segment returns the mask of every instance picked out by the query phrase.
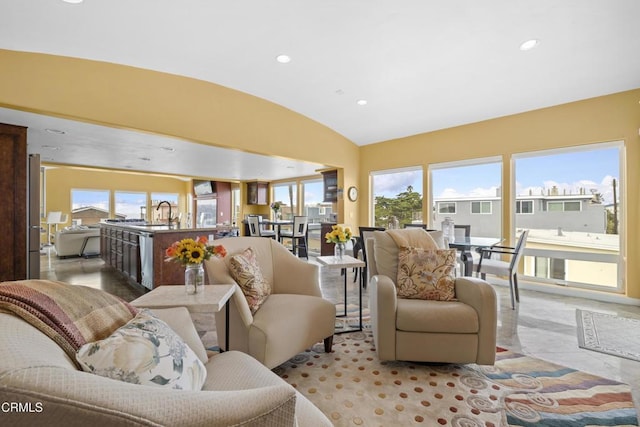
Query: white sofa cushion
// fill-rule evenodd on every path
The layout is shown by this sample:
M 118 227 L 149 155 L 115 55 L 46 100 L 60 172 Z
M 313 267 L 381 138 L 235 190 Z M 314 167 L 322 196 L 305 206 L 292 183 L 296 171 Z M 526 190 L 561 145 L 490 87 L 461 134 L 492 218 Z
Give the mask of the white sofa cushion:
M 208 360 L 207 352 L 197 331 L 187 308 L 183 307 L 176 307 L 172 308 L 155 308 L 151 310 L 153 315 L 167 323 L 171 329 L 177 333 L 202 362 L 206 364 Z
M 206 377 L 206 370 L 203 363 L 182 339 L 163 321 L 154 316 L 149 310 L 142 310 L 134 319 L 118 329 L 106 339 L 86 344 L 78 350 L 76 358 L 85 371 L 121 381 L 144 385 L 163 386 L 175 389 L 196 391 L 201 389 Z

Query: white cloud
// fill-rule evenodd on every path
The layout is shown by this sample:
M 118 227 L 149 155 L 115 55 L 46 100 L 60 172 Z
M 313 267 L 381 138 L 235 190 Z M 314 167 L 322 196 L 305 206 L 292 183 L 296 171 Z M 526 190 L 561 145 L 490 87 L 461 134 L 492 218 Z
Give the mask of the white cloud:
M 493 186 L 488 188 L 477 187 L 473 189 L 466 193 L 459 192 L 459 191 L 453 188 L 445 188 L 440 194 L 435 196 L 436 199 L 462 198 L 471 197 L 495 197 L 497 194 L 498 186 Z
M 422 187 L 420 182 L 422 175 L 422 171 L 407 171 L 405 172 L 392 173 L 381 175 L 374 175 L 374 190 L 376 196 L 380 195 L 393 196 L 406 191 L 409 186 L 413 186 L 416 191 L 418 186 Z
M 575 195 L 580 193 L 580 189 L 584 189 L 587 195 L 594 192 L 603 194 L 604 203 L 613 203 L 613 189 L 612 184 L 614 177 L 607 174 L 600 183 L 589 180 L 581 180 L 571 183 L 561 183 L 552 180 L 544 181 L 544 186 L 533 186 L 523 187 L 518 181 L 516 184 L 516 194 L 522 196 L 547 194 L 555 186 L 558 190 L 559 194 Z M 617 192 L 619 195 L 619 188 Z

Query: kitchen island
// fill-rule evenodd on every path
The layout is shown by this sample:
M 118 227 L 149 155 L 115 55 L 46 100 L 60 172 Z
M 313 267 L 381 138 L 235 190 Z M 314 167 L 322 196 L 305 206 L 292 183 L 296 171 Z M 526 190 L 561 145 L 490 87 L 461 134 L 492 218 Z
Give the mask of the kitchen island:
M 175 285 L 184 284 L 184 267 L 177 263 L 165 261 L 165 251 L 173 242 L 187 238 L 196 238 L 200 236 L 217 239 L 237 234 L 237 228 L 224 225 L 206 228 L 189 229 L 157 224 L 134 225 L 125 223 L 101 223 L 101 255 L 106 264 L 118 270 L 132 282 L 140 284 L 149 289 L 164 285 Z

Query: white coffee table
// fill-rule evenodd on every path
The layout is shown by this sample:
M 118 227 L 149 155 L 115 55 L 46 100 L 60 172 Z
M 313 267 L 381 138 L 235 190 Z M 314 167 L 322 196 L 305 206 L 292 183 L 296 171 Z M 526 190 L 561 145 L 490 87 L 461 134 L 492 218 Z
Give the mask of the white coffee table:
M 344 255 L 341 259 L 334 256 L 325 256 L 315 257 L 321 266 L 333 269 L 337 269 L 360 268 L 360 274 L 362 274 L 362 268 L 367 265 L 363 261 L 348 255 Z M 361 331 L 363 327 L 362 320 L 362 286 L 358 283 L 359 295 L 359 328 L 341 331 L 336 333 L 352 332 L 356 330 Z M 347 275 L 345 270 L 344 279 L 344 315 L 338 315 L 338 317 L 347 317 Z
M 226 348 L 229 348 L 229 306 L 227 303 L 235 291 L 237 284 L 223 284 L 221 285 L 204 285 L 204 291 L 196 294 L 187 294 L 184 285 L 168 285 L 160 286 L 154 289 L 131 302 L 132 306 L 143 308 L 167 308 L 183 306 L 193 313 L 210 312 L 219 312 L 224 306 L 225 310 L 225 336 Z

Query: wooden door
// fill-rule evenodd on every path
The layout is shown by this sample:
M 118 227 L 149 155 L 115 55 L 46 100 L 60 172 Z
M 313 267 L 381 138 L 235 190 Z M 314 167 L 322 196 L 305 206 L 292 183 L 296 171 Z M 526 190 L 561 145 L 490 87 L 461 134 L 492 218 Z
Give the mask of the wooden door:
M 2 198 L 0 205 L 0 222 L 2 230 L 0 234 L 0 247 L 2 251 L 0 258 L 0 281 L 19 280 L 26 279 L 27 275 L 27 141 L 27 129 L 23 127 L 3 124 L 0 123 L 0 194 Z

